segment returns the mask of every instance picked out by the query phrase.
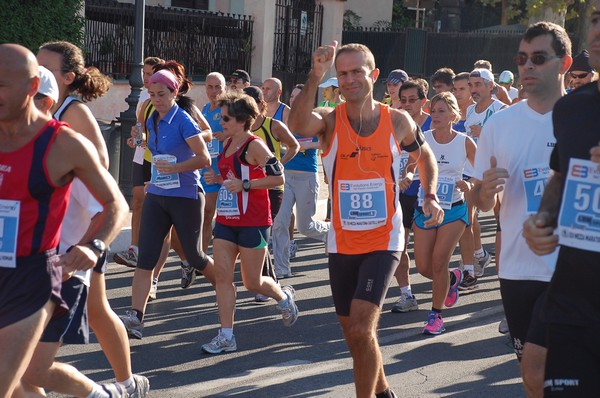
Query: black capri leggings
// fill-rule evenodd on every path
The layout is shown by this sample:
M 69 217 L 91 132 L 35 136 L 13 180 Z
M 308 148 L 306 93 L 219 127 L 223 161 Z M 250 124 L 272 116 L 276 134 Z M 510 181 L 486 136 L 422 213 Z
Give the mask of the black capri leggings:
M 179 237 L 182 248 L 187 260 L 192 267 L 201 271 L 208 265 L 209 257 L 201 250 L 202 234 L 202 224 L 205 200 L 204 195 L 200 192 L 197 199 L 162 196 L 148 193 L 144 200 L 140 230 L 138 267 L 144 270 L 153 270 L 159 259 L 164 240 L 173 225 Z

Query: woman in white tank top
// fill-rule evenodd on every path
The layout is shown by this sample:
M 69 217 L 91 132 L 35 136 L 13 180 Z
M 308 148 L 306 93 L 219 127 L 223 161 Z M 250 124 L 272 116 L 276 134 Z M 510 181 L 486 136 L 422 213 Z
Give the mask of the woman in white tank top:
M 452 129 L 452 125 L 460 119 L 460 110 L 454 96 L 449 92 L 437 94 L 431 101 L 432 130 L 425 132 L 425 137 L 436 158 L 439 172 L 437 192 L 438 200 L 445 213 L 443 222 L 435 227 L 427 229 L 424 225 L 425 217 L 420 206 L 416 207 L 413 226 L 415 262 L 419 273 L 432 280 L 432 308 L 428 315 L 423 334 L 437 335 L 445 331 L 441 313 L 444 306 L 449 307 L 454 305 L 458 297 L 458 286 L 462 278 L 461 270 L 456 269 L 449 273 L 448 268 L 451 255 L 468 222 L 467 212 L 463 192 L 470 189 L 470 183 L 462 180 L 462 173 L 467 160 L 472 164 L 474 160 L 476 146 L 472 139 Z M 419 192 L 418 206 L 422 201 L 423 193 Z

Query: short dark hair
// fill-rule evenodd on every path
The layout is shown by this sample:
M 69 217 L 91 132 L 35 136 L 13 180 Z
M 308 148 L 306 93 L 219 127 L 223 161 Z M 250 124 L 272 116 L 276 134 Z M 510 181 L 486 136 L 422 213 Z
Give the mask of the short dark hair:
M 158 64 L 162 64 L 166 62 L 162 59 L 158 57 L 154 57 L 150 56 L 151 57 L 146 57 L 144 60 L 144 65 L 148 65 L 153 67 Z
M 542 21 L 529 26 L 527 30 L 523 35 L 522 40 L 528 43 L 532 41 L 536 37 L 548 34 L 552 36 L 552 46 L 557 56 L 562 57 L 572 54 L 572 45 L 569 37 L 565 30 L 561 26 L 554 23 Z
M 484 60 L 477 60 L 476 62 L 475 60 L 474 67 L 475 69 L 479 68 L 486 69 L 490 71 L 492 71 L 492 65 L 490 61 Z
M 403 83 L 400 88 L 399 93 L 401 95 L 403 90 L 412 89 L 417 89 L 417 93 L 420 100 L 426 98 L 425 90 L 423 84 L 415 80 L 411 79 Z
M 227 112 L 238 121 L 243 121 L 245 130 L 249 130 L 252 125 L 260 113 L 255 99 L 246 94 L 232 91 L 220 96 L 218 100 L 218 107 L 227 107 Z
M 432 75 L 431 79 L 432 83 L 438 82 L 438 81 L 448 86 L 452 86 L 455 75 L 454 71 L 450 68 L 445 67 L 439 69 Z
M 296 88 L 300 90 L 303 90 L 305 85 L 301 83 L 300 84 L 296 84 L 294 88 Z
M 460 73 L 454 76 L 453 81 L 455 82 L 461 80 L 468 80 L 470 76 L 470 73 L 468 72 L 460 72 Z
M 337 61 L 337 59 L 342 53 L 349 52 L 355 52 L 362 53 L 364 57 L 365 63 L 369 70 L 375 70 L 375 59 L 373 54 L 369 48 L 366 45 L 357 43 L 350 43 L 344 45 L 336 52 L 334 65 Z

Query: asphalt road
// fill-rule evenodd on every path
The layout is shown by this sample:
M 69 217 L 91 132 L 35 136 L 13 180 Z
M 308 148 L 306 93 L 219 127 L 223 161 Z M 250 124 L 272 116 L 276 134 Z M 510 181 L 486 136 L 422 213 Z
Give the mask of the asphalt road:
M 299 237 L 298 257 L 292 262 L 295 277 L 283 280 L 282 284 L 293 284 L 301 317 L 292 328 L 283 327 L 274 302 L 260 304 L 254 302 L 254 295 L 244 289 L 237 272 L 238 295 L 235 331 L 239 351 L 218 355 L 203 354 L 201 345 L 211 340 L 218 331 L 218 318 L 214 292 L 203 278 L 185 291 L 180 288 L 180 271 L 175 258 L 171 258 L 161 277 L 157 300 L 148 305 L 143 340 L 130 340 L 134 372 L 146 375 L 150 380 L 152 390 L 149 397 L 354 397 L 352 361 L 335 316 L 329 288 L 326 260 L 323 244 Z M 389 311 L 400 291 L 395 282 L 389 291 L 381 317 L 379 337 L 389 383 L 400 397 L 525 397 L 520 381 L 518 366 L 507 336 L 497 333 L 498 324 L 503 316 L 497 276 L 493 265 L 488 267 L 475 292 L 461 296 L 456 306 L 443 312 L 447 333 L 430 338 L 421 334 L 427 311 L 431 305 L 431 283 L 416 272 L 414 264 L 411 268 L 411 282 L 420 306 L 418 311 L 396 315 Z M 59 352 L 59 359 L 72 364 L 95 381 L 112 381 L 113 375 L 108 363 L 92 335 L 93 343 L 86 346 L 64 346 Z M 132 269 L 111 262 L 107 276 L 108 296 L 115 311 L 121 315 L 130 305 Z M 493 252 L 493 236 L 495 225 L 490 214 L 481 217 L 484 246 Z M 455 253 L 451 267 L 458 266 L 458 257 Z

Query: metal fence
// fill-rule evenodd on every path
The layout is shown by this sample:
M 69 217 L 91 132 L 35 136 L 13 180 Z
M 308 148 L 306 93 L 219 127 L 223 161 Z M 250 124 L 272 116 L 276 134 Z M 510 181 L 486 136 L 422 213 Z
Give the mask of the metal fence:
M 144 55 L 176 60 L 184 65 L 189 76 L 195 79 L 201 79 L 212 71 L 220 71 L 226 75 L 239 68 L 250 72 L 253 21 L 250 16 L 226 14 L 198 11 L 192 11 L 146 6 Z M 133 32 L 135 9 L 134 5 L 105 0 L 86 0 L 85 8 L 86 18 L 86 60 L 89 65 L 97 66 L 100 70 L 116 79 L 127 79 L 130 72 L 130 65 L 133 59 Z
M 276 0 L 276 10 L 274 36 L 273 75 L 282 80 L 284 92 L 283 97 L 287 99 L 295 83 L 304 83 L 311 66 L 312 52 L 321 44 L 323 16 L 323 6 L 314 0 Z

